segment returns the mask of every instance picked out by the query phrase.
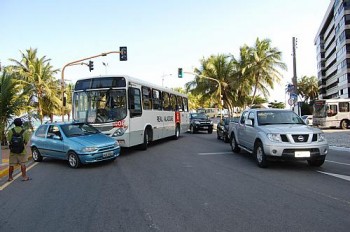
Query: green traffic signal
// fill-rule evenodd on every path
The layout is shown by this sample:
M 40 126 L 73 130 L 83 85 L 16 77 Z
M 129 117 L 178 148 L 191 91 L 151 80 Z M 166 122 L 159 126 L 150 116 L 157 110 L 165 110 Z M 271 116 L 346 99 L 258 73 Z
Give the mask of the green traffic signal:
M 183 76 L 183 72 L 182 68 L 178 68 L 178 78 L 182 78 Z

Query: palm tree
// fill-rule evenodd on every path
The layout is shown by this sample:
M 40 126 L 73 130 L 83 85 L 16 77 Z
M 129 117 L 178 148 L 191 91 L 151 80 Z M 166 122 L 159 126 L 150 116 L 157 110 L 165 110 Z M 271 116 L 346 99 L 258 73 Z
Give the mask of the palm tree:
M 211 56 L 207 59 L 203 58 L 201 61 L 201 67 L 194 70 L 194 73 L 197 74 L 194 80 L 190 82 L 186 83 L 186 87 L 187 91 L 195 95 L 202 95 L 201 99 L 205 102 L 209 102 L 211 107 L 215 105 L 221 105 L 221 101 L 220 90 L 223 98 L 224 106 L 230 109 L 232 108 L 231 100 L 232 98 L 231 94 L 232 92 L 230 83 L 232 79 L 234 64 L 228 55 L 221 54 L 217 56 Z M 221 87 L 221 90 L 218 88 Z
M 238 107 L 245 108 L 248 103 L 251 99 L 250 95 L 252 91 L 252 81 L 250 77 L 249 71 L 251 66 L 250 51 L 250 46 L 245 45 L 240 48 L 240 54 L 238 60 L 232 55 L 232 59 L 235 66 L 234 71 L 231 82 L 230 81 L 230 86 L 233 91 L 232 98 L 234 102 L 234 105 Z
M 1 75 L 0 84 L 0 128 L 1 144 L 6 144 L 6 129 L 8 124 L 14 115 L 19 115 L 23 109 L 26 104 L 26 99 L 25 97 L 27 93 L 22 91 L 21 87 L 19 83 L 15 77 L 15 73 L 9 72 L 9 69 L 5 68 Z
M 282 57 L 281 56 L 282 53 L 277 48 L 271 47 L 271 42 L 268 38 L 261 41 L 257 37 L 255 44 L 255 46 L 250 49 L 250 59 L 249 63 L 248 72 L 251 78 L 250 79 L 254 88 L 253 93 L 253 98 L 251 104 L 254 104 L 255 97 L 258 89 L 266 98 L 269 94 L 268 88 L 274 89 L 274 82 L 279 82 L 282 76 L 278 69 L 286 70 L 287 68 L 285 63 L 281 62 Z
M 298 93 L 303 97 L 306 102 L 315 100 L 318 96 L 318 81 L 316 77 L 314 76 L 309 77 L 307 76 L 302 76 L 302 78 L 298 80 L 298 84 L 297 85 L 298 89 Z
M 54 83 L 56 81 L 53 75 L 58 72 L 58 69 L 53 69 L 50 63 L 50 59 L 46 59 L 44 55 L 41 59 L 37 58 L 37 49 L 31 49 L 26 50 L 26 53 L 21 52 L 22 59 L 18 61 L 14 59 L 9 59 L 16 64 L 13 67 L 17 73 L 20 80 L 23 88 L 29 93 L 29 102 L 33 102 L 35 98 L 37 101 L 37 109 L 41 124 L 43 119 L 43 108 L 44 98 L 49 99 L 49 101 L 54 102 L 54 106 L 57 107 L 57 99 L 59 95 L 59 90 Z

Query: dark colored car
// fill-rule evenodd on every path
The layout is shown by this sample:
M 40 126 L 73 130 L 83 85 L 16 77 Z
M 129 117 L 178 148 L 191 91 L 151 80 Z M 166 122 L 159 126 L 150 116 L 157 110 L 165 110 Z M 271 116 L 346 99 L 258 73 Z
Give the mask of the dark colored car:
M 211 134 L 213 130 L 213 123 L 208 117 L 208 116 L 202 113 L 190 113 L 190 125 L 189 129 L 192 134 L 197 132 L 198 131 L 208 131 L 209 134 Z
M 230 142 L 229 141 L 228 134 L 229 126 L 230 122 L 238 122 L 239 118 L 240 117 L 233 117 L 231 118 L 225 118 L 218 123 L 217 128 L 217 139 L 221 139 L 226 143 Z
M 49 123 L 40 125 L 33 135 L 30 142 L 31 146 L 33 160 L 37 162 L 42 161 L 43 157 L 48 157 L 58 159 L 67 160 L 70 167 L 77 168 L 82 164 L 93 163 L 108 160 L 114 160 L 120 153 L 120 146 L 116 140 L 102 133 L 91 125 L 84 123 L 76 123 L 73 122 L 69 123 Z

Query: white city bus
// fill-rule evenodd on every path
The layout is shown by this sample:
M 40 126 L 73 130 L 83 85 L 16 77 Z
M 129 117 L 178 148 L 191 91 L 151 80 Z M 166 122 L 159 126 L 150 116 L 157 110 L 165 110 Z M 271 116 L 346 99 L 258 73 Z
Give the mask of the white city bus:
M 73 120 L 78 121 L 85 121 L 97 128 L 103 133 L 115 138 L 119 142 L 122 147 L 129 147 L 139 145 L 142 149 L 146 149 L 149 142 L 168 137 L 178 138 L 182 132 L 186 132 L 189 127 L 188 99 L 186 95 L 134 78 L 127 76 L 102 76 L 82 79 L 76 82 L 73 94 Z
M 313 121 L 313 125 L 324 128 L 336 128 L 347 129 L 350 124 L 350 99 L 325 99 L 321 100 L 316 100 L 314 104 Z

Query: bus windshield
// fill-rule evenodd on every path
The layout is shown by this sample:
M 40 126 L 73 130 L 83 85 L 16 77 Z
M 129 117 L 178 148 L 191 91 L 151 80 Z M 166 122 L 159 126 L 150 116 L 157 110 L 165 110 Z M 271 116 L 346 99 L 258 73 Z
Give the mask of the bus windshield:
M 320 101 L 315 101 L 314 108 L 313 116 L 316 118 L 322 118 L 326 117 L 326 112 L 327 108 L 326 106 L 326 102 L 322 100 L 318 100 Z
M 82 92 L 75 92 L 73 96 L 73 100 L 75 109 L 74 112 L 73 119 L 82 122 L 95 123 L 112 122 L 121 120 L 125 118 L 127 114 L 126 95 L 126 89 L 110 89 L 108 90 L 97 90 Z

